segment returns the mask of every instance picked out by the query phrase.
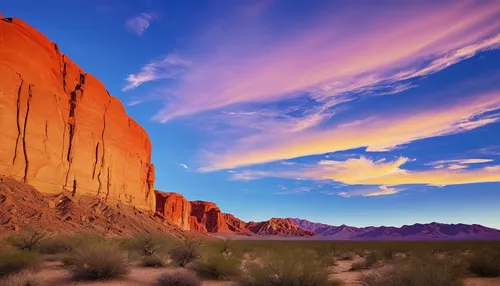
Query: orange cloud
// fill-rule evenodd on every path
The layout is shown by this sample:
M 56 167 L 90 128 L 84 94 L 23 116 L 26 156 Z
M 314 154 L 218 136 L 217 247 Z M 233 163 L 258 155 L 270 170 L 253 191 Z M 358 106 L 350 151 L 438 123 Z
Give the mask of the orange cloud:
M 368 185 L 361 189 L 350 192 L 344 192 L 344 196 L 358 195 L 369 196 L 373 196 L 394 194 L 402 190 L 390 186 L 414 184 L 419 184 L 440 186 L 464 184 L 488 182 L 500 182 L 500 165 L 474 169 L 459 169 L 461 168 L 436 169 L 413 171 L 407 170 L 403 166 L 410 159 L 401 157 L 393 161 L 380 160 L 374 161 L 368 158 L 361 156 L 362 157 L 348 159 L 344 161 L 329 161 L 326 165 L 324 161 L 312 166 L 301 166 L 293 169 L 272 171 L 251 171 L 247 170 L 242 172 L 232 179 L 240 179 L 244 177 L 247 179 L 256 179 L 264 177 L 273 177 L 296 178 L 316 180 L 330 180 L 349 185 Z M 369 189 L 370 185 L 379 185 L 379 190 Z M 343 195 L 341 192 L 336 194 Z
M 410 171 L 401 167 L 409 160 L 402 157 L 392 162 L 388 162 L 380 160 L 375 162 L 370 159 L 363 157 L 356 159 L 349 159 L 345 161 L 340 161 L 335 164 L 326 165 L 320 164 L 312 167 L 308 167 L 295 171 L 304 178 L 319 180 L 329 179 L 351 185 L 384 185 L 389 186 L 409 184 L 421 184 L 441 186 L 485 182 L 500 182 L 500 166 L 488 167 L 476 169 L 435 169 L 420 171 Z M 390 190 L 385 190 L 386 194 Z
M 280 134 L 276 135 L 268 134 L 261 136 L 247 138 L 237 143 L 233 147 L 220 152 L 210 158 L 208 166 L 204 167 L 200 171 L 210 171 L 237 167 L 311 155 L 365 147 L 370 151 L 379 151 L 391 149 L 399 145 L 404 144 L 420 139 L 464 132 L 488 124 L 499 121 L 500 114 L 481 117 L 482 114 L 495 110 L 500 109 L 500 92 L 495 91 L 461 99 L 452 105 L 435 106 L 424 110 L 402 109 L 396 114 L 380 114 L 335 126 L 327 130 L 307 130 L 284 135 Z

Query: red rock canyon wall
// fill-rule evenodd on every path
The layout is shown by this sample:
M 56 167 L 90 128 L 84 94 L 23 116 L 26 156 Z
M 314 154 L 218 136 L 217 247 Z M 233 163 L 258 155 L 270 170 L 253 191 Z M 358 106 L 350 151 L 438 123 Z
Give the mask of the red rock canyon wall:
M 59 47 L 37 31 L 19 19 L 1 18 L 0 25 L 0 174 L 10 176 L 30 184 L 43 193 L 59 193 L 64 189 L 79 195 L 93 195 L 112 200 L 119 200 L 144 209 L 155 210 L 154 179 L 154 168 L 151 163 L 151 143 L 145 130 L 127 115 L 121 101 L 110 95 L 102 83 L 93 76 L 84 72 L 66 56 L 60 52 Z

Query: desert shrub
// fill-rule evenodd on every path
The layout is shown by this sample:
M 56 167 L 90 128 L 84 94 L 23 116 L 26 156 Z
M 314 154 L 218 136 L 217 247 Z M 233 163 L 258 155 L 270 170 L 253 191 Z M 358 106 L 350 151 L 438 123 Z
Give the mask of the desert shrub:
M 48 238 L 44 240 L 39 244 L 38 249 L 39 252 L 45 254 L 52 254 L 68 252 L 73 250 L 75 244 L 74 237 L 71 237 L 67 235 L 59 235 L 57 236 Z
M 312 286 L 322 286 L 331 285 L 336 282 L 329 281 L 329 275 L 330 273 L 326 267 L 314 259 L 315 257 L 306 252 L 298 253 L 298 251 L 290 251 L 287 253 L 277 253 L 271 254 L 264 258 L 262 263 L 250 263 L 247 267 L 247 272 L 241 276 L 239 283 L 244 286 L 260 286 L 283 285 Z
M 143 257 L 141 262 L 141 266 L 146 267 L 164 267 L 168 264 L 167 263 L 164 257 L 157 255 L 149 255 Z
M 394 257 L 395 253 L 394 249 L 390 248 L 384 248 L 381 252 L 381 256 L 386 260 L 392 260 Z
M 168 236 L 159 234 L 135 234 L 130 240 L 125 243 L 125 247 L 130 251 L 135 251 L 144 256 L 152 256 L 159 253 L 163 253 L 167 251 L 169 247 L 172 243 L 172 238 Z
M 414 259 L 412 261 L 396 265 L 389 270 L 380 273 L 376 273 L 360 276 L 361 286 L 399 286 L 403 285 L 408 286 L 459 286 L 463 285 L 461 281 L 462 273 L 457 270 L 458 268 L 449 261 L 437 259 Z
M 4 279 L 0 281 L 0 284 L 6 286 L 45 286 L 49 285 L 49 284 L 46 278 L 43 274 L 25 270 L 18 273 L 11 274 Z
M 13 246 L 21 250 L 30 250 L 28 251 L 34 250 L 46 239 L 51 235 L 48 233 L 43 231 L 33 230 L 26 230 L 24 232 L 10 236 L 8 240 L 11 244 Z
M 357 263 L 352 264 L 350 271 L 356 271 L 364 269 L 369 269 L 375 265 L 380 259 L 381 261 L 381 255 L 377 252 L 373 251 L 367 254 L 363 262 Z
M 469 256 L 467 260 L 468 264 L 468 270 L 472 273 L 484 277 L 496 277 L 500 276 L 500 251 L 492 249 L 484 250 L 476 253 Z
M 184 267 L 191 262 L 192 262 L 198 258 L 200 258 L 200 246 L 203 244 L 198 240 L 190 238 L 186 238 L 179 244 L 173 248 L 169 251 L 170 257 L 173 261 L 173 263 L 179 266 Z
M 156 286 L 199 286 L 200 282 L 194 273 L 185 270 L 177 270 L 173 272 L 168 272 L 161 275 L 160 276 L 157 281 Z
M 343 252 L 345 253 L 340 253 L 337 258 L 340 261 L 349 261 L 353 260 L 356 255 L 355 253 L 351 252 Z
M 25 269 L 31 269 L 35 268 L 39 265 L 41 261 L 39 256 L 35 253 L 29 252 L 21 252 L 8 251 L 0 253 L 0 276 L 4 276 L 19 272 Z
M 117 246 L 118 245 L 108 242 L 101 242 L 97 243 L 88 243 L 83 245 L 76 249 L 69 259 L 73 275 L 77 279 L 81 279 L 90 280 L 116 278 L 125 275 L 128 271 L 128 262 L 126 254 L 121 251 Z
M 227 257 L 222 253 L 212 253 L 207 256 L 203 261 L 200 261 L 195 265 L 194 270 L 200 275 L 204 277 L 209 278 L 223 280 L 229 280 L 236 277 L 240 274 L 240 267 L 241 263 L 239 259 L 232 257 Z

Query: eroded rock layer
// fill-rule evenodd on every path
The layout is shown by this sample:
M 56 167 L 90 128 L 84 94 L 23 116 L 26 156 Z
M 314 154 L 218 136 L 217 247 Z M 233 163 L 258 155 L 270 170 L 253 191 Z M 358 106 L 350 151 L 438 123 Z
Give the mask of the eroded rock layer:
M 66 191 L 74 195 L 94 195 L 106 200 L 118 200 L 140 208 L 154 210 L 155 206 L 154 183 L 154 169 L 151 163 L 151 144 L 146 131 L 127 115 L 122 104 L 117 98 L 110 96 L 103 84 L 93 76 L 86 73 L 61 52 L 58 45 L 48 40 L 45 36 L 17 18 L 0 18 L 0 174 L 13 177 L 33 186 L 43 193 L 55 194 Z

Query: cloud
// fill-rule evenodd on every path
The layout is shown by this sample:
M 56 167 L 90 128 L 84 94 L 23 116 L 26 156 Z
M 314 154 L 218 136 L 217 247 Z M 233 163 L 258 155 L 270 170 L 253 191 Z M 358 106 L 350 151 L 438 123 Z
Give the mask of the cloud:
M 169 54 L 163 59 L 158 61 L 154 61 L 142 67 L 138 73 L 134 74 L 129 74 L 125 80 L 129 83 L 122 89 L 125 91 L 133 89 L 147 82 L 152 81 L 163 79 L 170 79 L 175 78 L 182 74 L 190 64 L 190 62 L 181 58 L 175 54 Z
M 380 186 L 365 186 L 357 187 L 348 191 L 332 192 L 321 192 L 330 195 L 337 195 L 348 198 L 356 196 L 372 197 L 377 196 L 391 195 L 396 194 L 404 190 L 404 189 L 392 187 L 382 185 Z
M 134 17 L 127 20 L 125 24 L 125 29 L 129 32 L 139 36 L 141 36 L 146 30 L 150 26 L 151 22 L 157 19 L 157 15 L 154 13 L 140 13 L 140 14 Z
M 309 187 L 304 187 L 288 188 L 284 186 L 280 186 L 280 191 L 274 193 L 277 194 L 290 194 L 307 193 L 313 190 Z
M 188 168 L 190 167 L 185 164 L 177 162 L 174 163 L 181 167 L 187 170 L 190 169 Z
M 165 123 L 171 119 L 242 103 L 269 102 L 292 98 L 300 94 L 307 93 L 320 102 L 332 106 L 331 100 L 336 96 L 335 103 L 353 100 L 349 93 L 367 93 L 386 88 L 388 95 L 414 86 L 404 81 L 417 77 L 422 77 L 436 72 L 485 50 L 498 48 L 500 43 L 500 22 L 498 18 L 500 7 L 494 2 L 460 1 L 451 3 L 413 4 L 407 1 L 391 6 L 374 7 L 372 13 L 348 5 L 344 12 L 326 17 L 318 17 L 316 22 L 298 25 L 297 32 L 282 33 L 270 38 L 265 37 L 268 31 L 264 28 L 247 31 L 248 27 L 236 20 L 219 29 L 223 32 L 214 41 L 212 37 L 198 43 L 206 51 L 215 51 L 192 56 L 200 59 L 173 90 L 168 90 L 169 99 L 166 105 L 154 118 Z M 319 115 L 308 119 L 314 125 L 323 118 Z M 240 34 L 246 34 L 245 41 L 241 42 Z M 422 14 L 427 20 L 422 21 Z
M 268 134 L 245 138 L 226 148 L 210 158 L 207 165 L 199 170 L 204 171 L 211 171 L 263 163 L 311 155 L 365 147 L 370 152 L 389 150 L 416 140 L 438 136 L 462 133 L 500 120 L 500 113 L 491 112 L 500 109 L 500 91 L 492 91 L 465 97 L 451 104 L 443 104 L 421 109 L 410 106 L 406 108 L 398 108 L 397 112 L 388 113 L 384 111 L 378 114 L 372 115 L 363 114 L 362 118 L 356 119 L 327 128 L 308 130 L 286 134 Z M 488 120 L 484 120 L 484 116 L 488 116 Z
M 454 159 L 452 160 L 441 160 L 428 163 L 426 165 L 434 166 L 435 169 L 440 169 L 444 168 L 453 169 L 464 169 L 470 167 L 467 165 L 473 164 L 477 164 L 488 163 L 494 161 L 491 159 Z
M 351 158 L 344 161 L 338 161 L 327 164 L 322 163 L 283 170 L 261 171 L 243 170 L 247 178 L 257 179 L 265 177 L 274 177 L 291 178 L 300 177 L 304 179 L 317 180 L 330 180 L 349 185 L 379 185 L 386 186 L 375 192 L 359 191 L 360 195 L 371 196 L 381 195 L 399 192 L 400 190 L 391 186 L 417 184 L 440 186 L 465 184 L 489 182 L 500 182 L 500 165 L 481 168 L 469 169 L 454 168 L 440 169 L 418 170 L 409 170 L 402 167 L 411 160 L 404 157 L 400 157 L 393 161 L 385 160 L 380 160 L 374 161 L 369 158 L 362 156 L 358 158 Z M 354 194 L 350 192 L 346 194 Z

